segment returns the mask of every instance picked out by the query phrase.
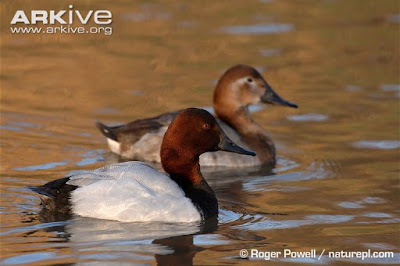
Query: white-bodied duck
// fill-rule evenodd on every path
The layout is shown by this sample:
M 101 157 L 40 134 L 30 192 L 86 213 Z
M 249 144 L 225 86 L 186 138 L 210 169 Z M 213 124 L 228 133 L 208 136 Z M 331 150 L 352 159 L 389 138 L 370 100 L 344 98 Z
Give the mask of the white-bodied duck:
M 66 212 L 87 217 L 132 222 L 156 221 L 169 222 L 193 222 L 217 216 L 218 212 L 218 204 L 216 196 L 201 174 L 199 160 L 200 155 L 207 152 L 224 151 L 254 156 L 255 154 L 236 145 L 228 138 L 213 116 L 205 110 L 193 108 L 189 108 L 178 113 L 169 126 L 162 141 L 160 156 L 162 165 L 167 174 L 161 173 L 143 162 L 128 162 L 109 165 L 93 171 L 87 171 L 50 182 L 42 186 L 29 188 L 40 194 L 43 207 L 56 212 Z

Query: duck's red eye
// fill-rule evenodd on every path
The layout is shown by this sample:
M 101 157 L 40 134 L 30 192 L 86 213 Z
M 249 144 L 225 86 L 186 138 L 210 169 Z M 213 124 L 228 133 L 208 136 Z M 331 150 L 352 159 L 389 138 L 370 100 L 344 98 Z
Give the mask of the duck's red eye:
M 208 123 L 204 123 L 202 126 L 203 129 L 208 130 L 210 129 L 210 125 Z

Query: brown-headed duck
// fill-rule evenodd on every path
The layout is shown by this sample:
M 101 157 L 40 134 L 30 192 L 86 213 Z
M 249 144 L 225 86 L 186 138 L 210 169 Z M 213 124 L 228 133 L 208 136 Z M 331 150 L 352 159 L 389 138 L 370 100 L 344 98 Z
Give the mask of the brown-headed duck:
M 249 114 L 249 105 L 263 103 L 287 106 L 297 108 L 297 105 L 289 102 L 280 97 L 269 85 L 257 70 L 250 66 L 244 65 L 236 65 L 227 70 L 219 80 L 215 89 L 213 103 L 216 119 L 226 133 L 232 140 L 245 148 L 253 150 L 257 153 L 257 157 L 252 157 L 235 154 L 229 154 L 221 152 L 203 154 L 200 158 L 201 165 L 206 166 L 245 167 L 267 165 L 274 165 L 276 161 L 275 156 L 275 145 L 265 129 L 254 121 Z M 169 124 L 178 112 L 172 112 L 146 119 L 140 119 L 123 125 L 111 127 L 98 122 L 95 124 L 106 138 L 112 152 L 129 159 L 151 162 L 160 162 L 159 152 L 163 136 Z
M 255 154 L 236 145 L 226 135 L 212 115 L 205 110 L 193 108 L 189 108 L 178 113 L 169 126 L 162 141 L 160 156 L 162 165 L 168 175 L 160 172 L 142 162 L 128 162 L 109 165 L 93 171 L 86 171 L 53 181 L 38 187 L 30 187 L 30 189 L 40 194 L 43 207 L 54 211 L 69 212 L 78 215 L 94 218 L 116 220 L 124 222 L 151 221 L 174 222 L 193 222 L 217 216 L 218 212 L 218 204 L 216 196 L 201 174 L 199 160 L 200 155 L 207 152 L 224 151 L 254 156 Z

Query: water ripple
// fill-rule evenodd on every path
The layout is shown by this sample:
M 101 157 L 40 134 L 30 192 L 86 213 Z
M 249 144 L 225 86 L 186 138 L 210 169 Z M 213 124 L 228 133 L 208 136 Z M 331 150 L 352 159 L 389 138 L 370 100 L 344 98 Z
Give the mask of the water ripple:
M 398 140 L 360 140 L 362 141 L 357 141 L 352 143 L 352 146 L 357 148 L 372 149 L 384 149 L 382 150 L 395 149 L 400 148 L 400 141 Z
M 19 127 L 10 126 L 4 125 L 0 125 L 0 129 L 4 130 L 19 131 L 23 131 L 23 129 Z
M 98 156 L 98 157 L 91 158 L 87 158 L 83 159 L 75 164 L 78 166 L 83 166 L 91 164 L 94 164 L 98 162 L 104 161 L 104 158 L 102 156 Z
M 345 88 L 346 91 L 353 92 L 357 92 L 362 90 L 362 87 L 357 85 L 346 85 Z
M 328 117 L 327 115 L 312 113 L 308 113 L 310 114 L 294 115 L 288 116 L 287 119 L 291 121 L 300 122 L 308 122 L 310 121 L 315 122 L 324 121 L 328 119 Z
M 281 51 L 278 49 L 264 49 L 266 50 L 262 50 L 261 49 L 260 54 L 263 56 L 267 57 L 276 56 L 281 54 Z
M 35 165 L 29 166 L 13 168 L 16 170 L 21 171 L 30 171 L 43 170 L 50 169 L 54 168 L 58 166 L 65 165 L 68 163 L 64 161 L 59 161 L 61 162 L 53 162 L 39 165 Z
M 266 185 L 270 184 L 272 181 L 289 182 L 303 181 L 315 179 L 322 179 L 331 178 L 336 175 L 331 169 L 332 165 L 327 162 L 312 162 L 304 171 L 300 171 L 281 174 L 272 175 L 268 176 L 257 176 L 248 180 L 243 183 L 243 189 L 249 191 L 271 191 Z M 293 188 L 286 185 L 284 191 L 293 191 Z M 300 187 L 297 191 L 306 189 Z
M 391 215 L 386 213 L 376 212 L 372 212 L 370 213 L 365 213 L 360 216 L 374 218 L 390 218 L 393 216 Z
M 400 24 L 400 14 L 394 14 L 396 15 L 392 15 L 388 17 L 388 20 L 391 22 L 395 23 Z
M 38 253 L 33 253 L 16 256 L 4 259 L 1 264 L 4 265 L 9 265 L 22 264 L 33 263 L 35 262 L 48 260 L 56 258 L 59 259 L 67 258 L 70 256 L 61 255 L 57 255 L 57 253 L 55 252 L 36 252 Z
M 5 232 L 0 232 L 0 235 L 6 235 L 23 232 L 29 231 L 33 231 L 43 229 L 55 227 L 60 226 L 64 226 L 68 224 L 70 222 L 68 221 L 59 221 L 57 222 L 53 222 L 37 224 L 32 226 L 23 227 L 15 228 Z
M 350 209 L 355 209 L 364 208 L 366 207 L 361 204 L 357 202 L 342 202 L 337 205 L 340 207 Z
M 286 229 L 290 228 L 294 228 L 302 226 L 320 224 L 329 224 L 342 223 L 350 221 L 355 217 L 351 215 L 308 215 L 302 220 L 288 220 L 274 221 L 266 218 L 262 221 L 245 223 L 237 226 L 237 228 L 245 229 L 254 231 L 263 230 Z
M 292 24 L 284 24 L 272 23 L 270 24 L 262 24 L 248 25 L 232 26 L 224 27 L 223 26 L 222 31 L 229 34 L 249 34 L 253 35 L 270 34 L 286 32 L 291 31 L 295 28 Z
M 145 13 L 141 12 L 143 13 L 126 13 L 121 15 L 122 20 L 126 21 L 139 22 L 155 20 L 167 20 L 171 18 L 173 16 L 169 13 Z
M 397 92 L 400 91 L 400 84 L 383 84 L 385 85 L 381 85 L 380 88 L 381 90 L 386 91 L 393 91 Z

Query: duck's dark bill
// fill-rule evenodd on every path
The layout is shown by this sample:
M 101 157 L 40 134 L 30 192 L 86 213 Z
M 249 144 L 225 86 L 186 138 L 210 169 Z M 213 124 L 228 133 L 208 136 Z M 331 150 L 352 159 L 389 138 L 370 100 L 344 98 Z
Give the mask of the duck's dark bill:
M 234 143 L 224 134 L 220 143 L 218 146 L 221 151 L 225 151 L 232 152 L 240 154 L 255 156 L 257 154 L 253 152 L 242 148 Z
M 289 102 L 282 98 L 265 82 L 266 90 L 265 94 L 261 97 L 262 102 L 272 104 L 274 104 L 296 108 L 298 107 L 297 104 Z

